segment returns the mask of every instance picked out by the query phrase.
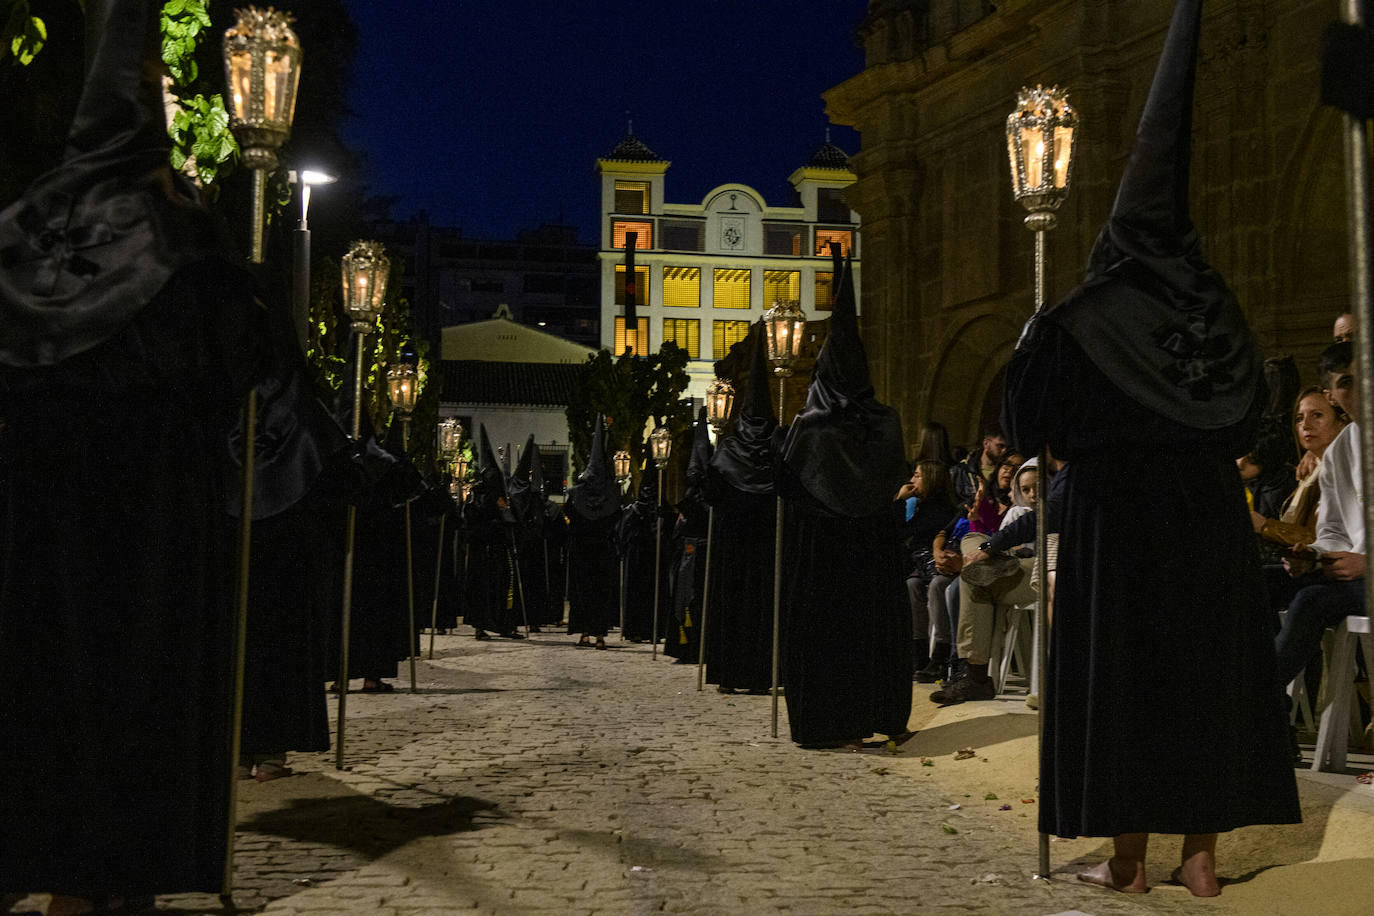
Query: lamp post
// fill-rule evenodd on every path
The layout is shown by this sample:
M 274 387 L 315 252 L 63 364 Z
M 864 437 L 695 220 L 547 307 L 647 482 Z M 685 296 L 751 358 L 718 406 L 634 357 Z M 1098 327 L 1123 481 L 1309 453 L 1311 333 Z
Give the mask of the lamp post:
M 793 374 L 792 367 L 799 355 L 802 335 L 805 325 L 805 318 L 798 301 L 792 300 L 778 300 L 765 312 L 763 319 L 767 356 L 779 381 L 779 423 L 784 422 L 785 380 Z M 771 714 L 771 737 L 778 738 L 780 662 L 780 613 L 782 585 L 784 502 L 774 486 L 777 495 L 776 510 L 771 678 L 772 709 Z
M 656 517 L 655 572 L 652 630 L 652 658 L 656 660 L 661 576 L 661 553 L 663 472 L 670 456 L 672 443 L 671 434 L 667 428 L 659 426 L 650 435 L 651 454 L 657 468 Z
M 251 262 L 263 263 L 264 244 L 266 172 L 277 167 L 276 152 L 289 137 L 301 60 L 300 46 L 285 14 L 249 8 L 238 11 L 238 23 L 223 34 L 222 52 L 230 98 L 230 128 L 240 145 L 244 162 L 253 172 Z M 233 696 L 231 712 L 230 770 L 233 774 L 240 753 L 248 604 L 248 594 L 257 415 L 257 389 L 249 389 L 244 410 L 243 501 L 240 532 Z M 232 777 L 227 798 L 228 808 L 226 855 L 220 898 L 231 905 L 233 857 L 236 823 L 237 783 Z
M 351 434 L 355 442 L 360 438 L 362 409 L 363 365 L 366 338 L 375 326 L 385 299 L 390 263 L 380 243 L 356 240 L 341 262 L 344 309 L 348 315 L 356 341 L 354 358 L 353 403 Z M 348 665 L 357 506 L 350 503 L 347 512 L 343 594 L 340 635 L 340 657 L 336 752 L 336 769 L 343 769 L 349 665 Z
M 631 469 L 631 457 L 627 450 L 622 449 L 615 452 L 613 459 L 613 469 L 615 478 L 622 491 L 626 482 L 630 479 Z M 625 623 L 625 559 L 622 554 L 619 563 L 619 594 L 620 628 L 622 642 Z
M 408 452 L 409 425 L 418 395 L 418 369 L 413 363 L 401 363 L 389 368 L 387 374 L 388 395 L 393 408 L 402 421 L 402 450 Z M 414 594 L 413 551 L 410 501 L 406 500 L 404 509 L 408 611 L 408 629 L 407 633 L 408 659 L 411 692 L 416 693 L 416 640 Z
M 334 176 L 315 170 L 290 170 L 289 181 L 300 187 L 301 213 L 294 235 L 293 256 L 293 320 L 303 352 L 309 348 L 311 253 L 311 235 L 308 222 L 308 211 L 312 186 L 332 183 L 337 180 Z
M 1057 225 L 1056 211 L 1068 194 L 1078 120 L 1076 112 L 1068 103 L 1066 90 L 1039 87 L 1020 89 L 1015 110 L 1007 118 L 1006 130 L 1013 196 L 1028 210 L 1024 225 L 1035 233 L 1034 281 L 1034 311 L 1025 328 L 1037 320 L 1045 308 L 1045 234 Z M 1044 739 L 1044 711 L 1049 699 L 1048 657 L 1049 635 L 1049 597 L 1046 543 L 1048 511 L 1048 448 L 1042 448 L 1037 463 L 1037 489 L 1038 497 L 1036 559 L 1038 579 L 1037 616 L 1034 631 L 1035 647 L 1030 689 L 1038 694 L 1040 742 Z M 1046 880 L 1050 879 L 1049 835 L 1039 834 L 1039 872 L 1035 877 Z
M 230 128 L 239 142 L 244 164 L 253 171 L 251 259 L 256 263 L 263 262 L 266 196 L 266 174 L 278 167 L 277 151 L 289 137 L 301 67 L 301 47 L 290 25 L 292 18 L 286 13 L 251 7 L 237 11 L 238 21 L 224 34 L 223 53 L 229 104 Z
M 461 442 L 462 430 L 461 423 L 455 417 L 439 421 L 437 428 L 439 459 L 440 463 L 451 462 L 457 457 Z M 436 556 L 428 657 L 431 661 L 434 656 L 434 645 L 437 626 L 437 615 L 447 512 L 440 515 Z M 450 495 L 453 497 L 456 479 L 450 482 Z M 461 493 L 461 483 L 457 490 Z
M 704 687 L 707 622 L 710 594 L 710 582 L 714 517 L 714 505 L 708 507 L 708 523 L 700 625 L 697 688 L 701 692 Z M 733 386 L 726 380 L 717 378 L 707 387 L 706 396 L 707 420 L 718 441 L 733 406 L 734 394 Z

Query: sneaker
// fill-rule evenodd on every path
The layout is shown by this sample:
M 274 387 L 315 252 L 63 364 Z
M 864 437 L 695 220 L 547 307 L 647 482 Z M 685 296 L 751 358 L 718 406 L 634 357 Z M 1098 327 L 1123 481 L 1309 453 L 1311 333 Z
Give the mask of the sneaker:
M 970 700 L 990 700 L 995 699 L 996 694 L 990 678 L 982 681 L 976 681 L 970 677 L 964 677 L 935 692 L 930 695 L 931 701 L 944 705 L 951 705 Z

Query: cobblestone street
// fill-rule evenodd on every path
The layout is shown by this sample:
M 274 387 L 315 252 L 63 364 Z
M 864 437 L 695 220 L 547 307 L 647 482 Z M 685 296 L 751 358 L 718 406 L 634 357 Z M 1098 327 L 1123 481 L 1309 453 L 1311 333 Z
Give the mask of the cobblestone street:
M 1073 863 L 1096 860 L 1109 847 L 1091 838 L 1052 844 L 1055 881 L 1031 881 L 1036 862 L 1034 747 L 1036 720 L 1016 698 L 937 710 L 917 684 L 913 725 L 922 731 L 898 752 L 801 751 L 788 741 L 784 707 L 779 740 L 769 738 L 769 698 L 696 691 L 696 666 L 650 659 L 649 647 L 610 640 L 611 651 L 579 649 L 562 633 L 480 643 L 466 635 L 438 637 L 435 661 L 421 661 L 417 696 L 400 677 L 396 694 L 350 694 L 346 770 L 337 771 L 331 754 L 292 755 L 297 775 L 267 783 L 241 782 L 235 901 L 240 909 L 273 913 L 811 913 L 1052 913 L 1314 912 L 1308 886 L 1335 902 L 1323 912 L 1368 912 L 1374 881 L 1369 842 L 1374 794 L 1302 779 L 1307 824 L 1290 828 L 1249 828 L 1223 838 L 1218 858 L 1229 883 L 1221 899 L 1201 905 L 1167 880 L 1177 856 L 1177 838 L 1156 841 L 1149 896 L 1134 898 L 1095 889 L 1072 880 Z M 223 913 L 215 897 L 160 897 L 158 907 L 190 913 Z

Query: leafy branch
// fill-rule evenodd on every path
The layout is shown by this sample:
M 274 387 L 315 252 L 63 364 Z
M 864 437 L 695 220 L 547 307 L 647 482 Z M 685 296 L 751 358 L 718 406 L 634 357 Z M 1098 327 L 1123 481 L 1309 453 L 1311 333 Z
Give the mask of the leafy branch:
M 3 0 L 8 10 L 4 17 L 4 25 L 0 33 L 0 61 L 7 55 L 12 55 L 14 63 L 24 66 L 30 64 L 47 40 L 47 28 L 42 19 L 32 15 L 29 0 Z
M 194 177 L 205 187 L 209 187 L 230 171 L 240 149 L 229 128 L 229 117 L 221 94 L 207 92 L 208 86 L 201 79 L 195 54 L 211 24 L 207 0 L 168 0 L 161 9 L 162 59 L 171 75 L 169 91 L 178 101 L 178 109 L 168 131 L 174 145 L 171 154 L 171 166 Z

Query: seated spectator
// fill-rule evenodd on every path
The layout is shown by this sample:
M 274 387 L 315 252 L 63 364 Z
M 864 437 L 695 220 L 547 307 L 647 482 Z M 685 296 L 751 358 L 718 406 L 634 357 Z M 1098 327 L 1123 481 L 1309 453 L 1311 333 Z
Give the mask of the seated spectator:
M 936 460 L 922 460 L 917 464 L 910 481 L 899 490 L 897 497 L 899 502 L 909 498 L 917 500 L 913 511 L 906 511 L 902 530 L 910 549 L 910 566 L 906 580 L 913 621 L 913 658 L 915 671 L 922 669 L 930 662 L 932 630 L 929 612 L 928 588 L 936 574 L 933 540 L 956 515 L 949 494 L 949 475 L 946 467 Z
M 951 663 L 957 661 L 951 652 L 952 636 L 958 629 L 958 578 L 962 565 L 962 555 L 959 550 L 947 546 L 960 544 L 962 537 L 968 530 L 968 519 L 957 513 L 932 541 L 933 562 L 935 573 L 927 588 L 929 618 L 932 631 L 933 646 L 929 663 L 915 673 L 915 680 L 920 683 L 933 683 L 942 678 L 953 680 L 948 670 Z
M 956 505 L 971 506 L 975 496 L 978 479 L 989 481 L 994 478 L 998 467 L 1007 455 L 1008 445 L 999 425 L 993 424 L 985 429 L 981 448 L 959 463 L 958 469 L 961 473 L 955 478 L 954 499 Z

